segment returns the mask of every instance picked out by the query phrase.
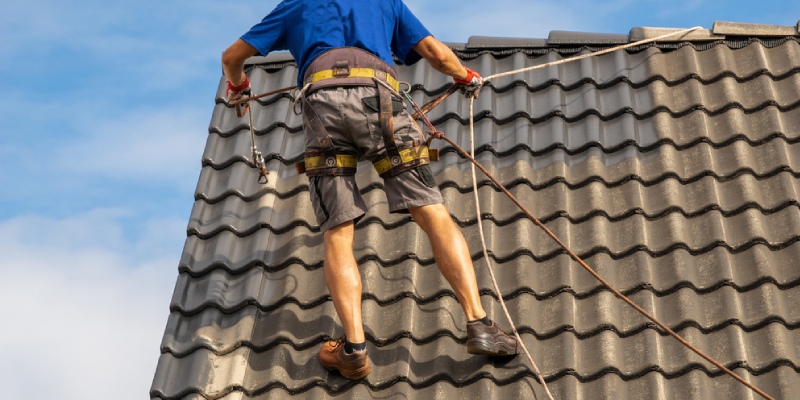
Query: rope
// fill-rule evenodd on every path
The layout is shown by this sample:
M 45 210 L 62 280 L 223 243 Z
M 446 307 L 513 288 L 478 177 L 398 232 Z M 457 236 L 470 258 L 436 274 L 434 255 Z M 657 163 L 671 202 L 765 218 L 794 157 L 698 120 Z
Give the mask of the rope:
M 483 248 L 484 258 L 501 305 L 516 338 L 521 345 L 524 351 L 551 400 L 552 396 L 527 349 L 524 345 L 512 320 L 499 289 L 489 258 L 482 225 L 475 167 L 477 167 L 521 209 L 523 213 L 550 237 L 577 262 L 605 287 L 618 297 L 654 323 L 660 328 L 695 353 L 767 400 L 775 400 L 767 394 L 694 346 L 616 289 L 587 264 L 531 213 L 495 178 L 474 158 L 474 114 L 473 110 L 474 98 L 470 98 L 470 138 L 471 154 L 468 154 L 452 140 L 434 128 L 430 135 L 444 140 L 452 146 L 465 158 L 472 162 L 472 173 L 473 191 L 476 203 L 478 227 Z M 692 28 L 625 45 L 619 46 L 598 52 L 561 60 L 536 66 L 484 77 L 484 81 L 518 73 L 565 63 L 603 54 L 656 41 L 664 38 L 688 33 L 702 27 Z M 422 111 L 414 104 L 417 111 L 426 121 L 429 127 L 433 127 Z
M 702 28 L 700 25 L 695 27 L 686 29 L 635 42 L 618 46 L 600 51 L 590 53 L 579 56 L 568 58 L 544 64 L 492 75 L 483 78 L 484 82 L 498 78 L 538 69 L 576 61 L 587 58 L 602 55 L 629 48 L 643 45 L 674 36 L 683 35 Z
M 261 184 L 267 184 L 268 182 L 266 166 L 261 152 L 257 149 L 255 139 L 255 133 L 252 114 L 252 108 L 248 105 L 246 110 L 249 120 L 249 125 L 251 144 L 251 157 L 253 165 L 259 172 L 258 183 Z
M 675 338 L 681 343 L 710 363 L 763 397 L 768 400 L 775 400 L 761 390 L 734 373 L 724 366 L 689 343 L 668 327 L 617 290 L 606 281 L 567 246 L 551 231 L 526 209 L 514 196 L 481 165 L 465 151 L 462 149 L 451 139 L 445 136 L 437 137 L 445 141 L 456 149 L 461 156 L 469 160 L 476 166 L 491 180 L 493 184 L 507 195 L 522 211 L 532 222 L 540 228 L 558 244 L 561 248 L 567 252 L 569 256 L 583 267 L 604 286 L 614 294 L 653 322 L 671 336 Z M 497 296 L 501 298 L 501 303 L 507 316 L 509 315 L 507 310 L 502 302 L 502 296 Z M 484 249 L 485 254 L 488 250 Z
M 500 304 L 509 323 L 516 339 L 530 363 L 537 377 L 544 388 L 549 399 L 553 400 L 553 397 L 548 387 L 544 378 L 540 372 L 530 353 L 522 340 L 506 306 L 493 270 L 488 253 L 482 222 L 479 197 L 477 189 L 477 181 L 475 169 L 475 163 L 471 164 L 473 191 L 475 202 L 479 234 L 481 240 L 484 258 L 485 263 L 490 275 L 494 289 L 498 296 Z M 474 119 L 470 117 L 470 146 L 471 150 L 470 155 L 473 161 L 475 158 L 474 129 Z M 470 115 L 473 115 L 474 97 L 470 99 Z
M 266 168 L 262 153 L 256 148 L 255 134 L 252 113 L 252 108 L 249 103 L 252 100 L 256 100 L 268 96 L 297 89 L 295 86 L 291 86 L 249 97 L 243 98 L 229 102 L 228 104 L 234 106 L 238 117 L 242 118 L 245 113 L 248 115 L 251 147 L 251 156 L 252 166 L 259 171 L 259 176 L 257 182 L 260 184 L 268 184 L 268 179 L 267 177 L 269 173 Z

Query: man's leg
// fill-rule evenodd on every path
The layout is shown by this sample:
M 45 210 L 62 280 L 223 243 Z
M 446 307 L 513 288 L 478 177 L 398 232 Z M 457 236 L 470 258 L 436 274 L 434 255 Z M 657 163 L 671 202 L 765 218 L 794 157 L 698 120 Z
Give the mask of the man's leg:
M 362 322 L 361 306 L 362 290 L 361 276 L 353 253 L 354 223 L 350 221 L 329 229 L 324 234 L 325 257 L 324 264 L 324 272 L 325 280 L 333 301 L 337 314 L 342 322 L 347 340 L 353 343 L 363 343 L 365 339 Z
M 467 317 L 467 349 L 469 353 L 496 356 L 516 355 L 519 351 L 516 339 L 503 332 L 496 323 L 488 319 L 481 303 L 474 269 L 466 242 L 462 234 L 442 203 L 408 209 L 412 216 L 428 235 L 438 267 L 453 289 Z
M 324 236 L 325 247 L 324 276 L 337 313 L 344 327 L 345 336 L 337 340 L 331 340 L 324 343 L 320 350 L 320 361 L 324 367 L 330 370 L 338 370 L 343 377 L 354 380 L 362 379 L 371 373 L 371 367 L 367 358 L 361 312 L 361 295 L 362 287 L 360 274 L 353 253 L 354 223 L 350 221 L 325 231 Z
M 468 321 L 478 320 L 486 316 L 480 300 L 476 276 L 467 244 L 461 232 L 452 220 L 449 213 L 442 203 L 408 209 L 417 223 L 427 234 L 439 269 L 454 291 L 466 315 Z

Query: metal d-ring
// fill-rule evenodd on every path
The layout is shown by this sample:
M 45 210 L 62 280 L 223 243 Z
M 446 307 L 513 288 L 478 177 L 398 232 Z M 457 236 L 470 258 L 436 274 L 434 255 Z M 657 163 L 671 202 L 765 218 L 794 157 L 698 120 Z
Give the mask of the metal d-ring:
M 407 82 L 401 81 L 402 82 L 398 82 L 398 88 L 401 93 L 409 93 L 411 89 L 411 85 Z M 401 89 L 404 84 L 408 89 L 407 90 L 403 90 Z

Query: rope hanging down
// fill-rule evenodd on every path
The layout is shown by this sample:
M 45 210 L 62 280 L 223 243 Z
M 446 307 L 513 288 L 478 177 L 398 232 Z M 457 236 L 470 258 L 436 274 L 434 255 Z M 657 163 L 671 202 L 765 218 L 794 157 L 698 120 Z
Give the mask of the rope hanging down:
M 252 166 L 259 171 L 258 184 L 268 184 L 268 173 L 262 154 L 257 148 L 255 138 L 255 130 L 253 122 L 252 111 L 249 101 L 254 100 L 275 94 L 292 90 L 296 90 L 296 87 L 292 86 L 253 96 L 237 100 L 230 102 L 230 105 L 235 106 L 236 113 L 239 118 L 243 117 L 247 112 L 249 123 L 251 160 Z
M 434 138 L 442 139 L 452 146 L 462 157 L 469 160 L 472 164 L 472 171 L 473 191 L 475 196 L 479 231 L 483 247 L 484 257 L 487 266 L 501 305 L 512 327 L 514 334 L 527 356 L 550 398 L 552 397 L 528 350 L 522 342 L 501 295 L 490 263 L 480 216 L 480 206 L 477 191 L 477 182 L 475 174 L 475 166 L 479 169 L 491 180 L 494 185 L 506 194 L 509 199 L 517 205 L 524 214 L 558 244 L 571 258 L 577 262 L 605 287 L 618 297 L 654 323 L 665 332 L 695 353 L 767 400 L 774 400 L 770 396 L 723 365 L 689 343 L 679 335 L 616 289 L 587 264 L 531 213 L 495 178 L 474 158 L 474 116 L 473 109 L 474 99 L 470 99 L 470 139 L 473 155 L 469 154 L 451 139 L 447 137 L 441 132 L 435 129 L 425 115 L 429 111 L 455 90 L 448 90 L 443 96 L 425 105 L 425 111 L 421 109 L 411 100 L 416 112 L 414 116 L 422 119 L 431 130 L 429 134 Z M 500 77 L 574 61 L 652 42 L 668 37 L 685 34 L 700 28 L 695 27 L 653 38 L 612 48 L 598 52 L 522 69 L 489 76 L 483 79 L 486 81 Z M 410 94 L 405 96 L 410 99 Z
M 473 193 L 475 201 L 476 214 L 478 223 L 479 236 L 481 240 L 483 253 L 486 266 L 489 271 L 492 282 L 505 315 L 511 326 L 515 337 L 523 349 L 543 387 L 549 399 L 553 400 L 552 395 L 547 385 L 545 380 L 539 371 L 530 354 L 523 342 L 507 308 L 501 293 L 489 258 L 485 235 L 483 229 L 478 191 L 477 180 L 475 169 L 475 162 L 471 166 L 471 172 L 473 188 Z M 475 160 L 474 125 L 474 118 L 472 118 L 474 106 L 474 96 L 470 100 L 470 154 L 471 159 Z
M 475 196 L 479 231 L 480 236 L 483 247 L 484 258 L 486 262 L 494 288 L 504 313 L 512 328 L 512 331 L 516 339 L 530 363 L 539 381 L 542 385 L 549 399 L 554 400 L 544 378 L 538 368 L 529 351 L 522 340 L 506 306 L 491 265 L 488 260 L 487 248 L 481 222 L 479 203 L 477 192 L 477 184 L 474 166 L 478 165 L 497 186 L 505 188 L 474 160 L 474 135 L 471 134 L 470 141 L 472 149 L 472 155 L 468 154 L 458 145 L 434 127 L 425 114 L 434 107 L 427 107 L 432 103 L 425 104 L 427 109 L 420 108 L 410 95 L 409 91 L 400 91 L 409 102 L 415 111 L 415 116 L 419 114 L 419 118 L 423 121 L 429 129 L 428 134 L 433 138 L 444 140 L 452 146 L 463 156 L 473 162 L 472 180 L 473 184 L 473 192 Z M 453 93 L 459 85 L 452 85 L 448 93 Z M 474 102 L 470 101 L 470 115 L 472 115 Z M 470 118 L 470 126 L 472 129 L 474 119 Z

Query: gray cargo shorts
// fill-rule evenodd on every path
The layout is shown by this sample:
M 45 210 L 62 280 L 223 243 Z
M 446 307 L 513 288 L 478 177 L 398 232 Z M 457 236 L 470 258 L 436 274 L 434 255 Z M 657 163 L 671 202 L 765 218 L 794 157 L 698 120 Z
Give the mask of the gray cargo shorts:
M 374 162 L 386 156 L 379 115 L 373 103 L 362 99 L 377 98 L 378 94 L 376 87 L 357 86 L 320 89 L 307 97 L 331 138 L 337 154 L 349 154 L 370 162 Z M 361 195 L 354 176 L 309 176 L 309 193 L 321 232 L 352 220 L 358 221 L 368 210 Z M 383 180 L 390 213 L 407 213 L 409 208 L 441 203 L 443 199 L 429 166 L 424 165 Z M 392 116 L 396 143 L 412 140 L 425 140 L 423 133 L 409 114 L 404 110 Z M 306 151 L 320 148 L 316 136 L 304 122 Z

